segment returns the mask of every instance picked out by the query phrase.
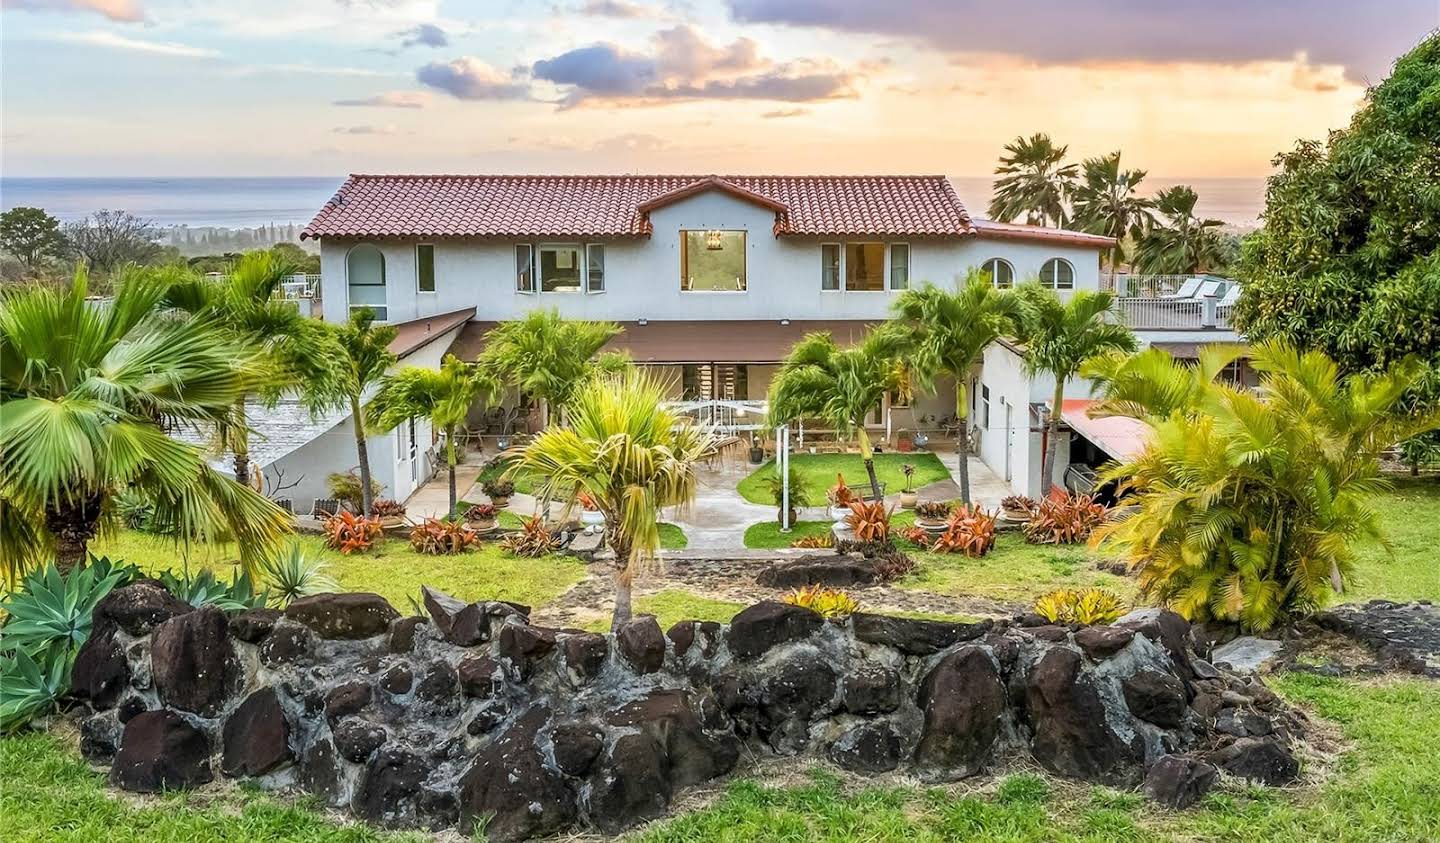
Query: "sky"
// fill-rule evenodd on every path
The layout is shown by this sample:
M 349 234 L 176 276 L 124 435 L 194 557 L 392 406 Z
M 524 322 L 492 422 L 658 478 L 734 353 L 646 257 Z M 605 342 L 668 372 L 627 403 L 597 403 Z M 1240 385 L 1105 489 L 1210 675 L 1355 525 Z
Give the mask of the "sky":
M 1369 86 L 1385 78 L 1394 59 L 1440 24 L 1440 0 L 1014 0 L 1004 3 L 974 0 L 471 0 L 0 0 L 0 167 L 7 176 L 327 176 L 350 172 L 559 172 L 990 173 L 1004 145 L 1019 135 L 1046 132 L 1078 159 L 1120 148 L 1125 164 L 1163 176 L 1252 178 L 1268 174 L 1275 153 L 1345 125 Z

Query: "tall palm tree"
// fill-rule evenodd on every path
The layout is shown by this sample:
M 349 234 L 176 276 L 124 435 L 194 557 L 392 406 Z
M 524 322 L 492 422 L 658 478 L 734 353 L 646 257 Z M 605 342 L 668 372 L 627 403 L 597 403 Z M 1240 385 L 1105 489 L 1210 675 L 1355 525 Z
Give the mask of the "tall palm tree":
M 1116 243 L 1108 253 L 1112 278 L 1122 256 L 1122 241 L 1127 238 L 1138 240 L 1154 219 L 1151 213 L 1154 203 L 1138 194 L 1137 187 L 1147 174 L 1145 170 L 1121 170 L 1119 150 L 1107 155 L 1085 160 L 1082 167 L 1082 176 L 1072 195 L 1072 213 L 1074 222 L 1081 231 L 1115 238 Z
M 360 308 L 353 311 L 347 324 L 336 329 L 336 338 L 342 351 L 339 361 L 338 375 L 344 402 L 349 405 L 356 445 L 361 484 L 362 508 L 367 515 L 373 504 L 372 476 L 370 467 L 363 406 L 368 393 L 381 379 L 397 358 L 388 348 L 398 332 L 393 326 L 374 326 L 375 314 L 370 308 Z
M 473 404 L 494 394 L 497 388 L 496 381 L 475 364 L 464 362 L 447 353 L 438 371 L 409 365 L 383 378 L 377 392 L 366 409 L 372 429 L 389 431 L 415 417 L 427 417 L 444 435 L 449 482 L 449 513 L 455 513 L 458 504 L 455 467 L 457 463 L 456 432 L 463 424 Z
M 1192 187 L 1177 185 L 1158 193 L 1154 201 L 1155 210 L 1165 221 L 1152 226 L 1140 238 L 1137 250 L 1137 264 L 1141 272 L 1153 274 L 1189 274 L 1213 268 L 1225 260 L 1225 250 L 1218 231 L 1224 224 L 1220 219 L 1201 219 L 1194 213 L 1198 197 Z
M 1088 412 L 1092 417 L 1115 416 L 1163 418 L 1177 412 L 1193 412 L 1203 399 L 1208 389 L 1229 365 L 1248 354 L 1244 346 L 1236 344 L 1214 344 L 1200 347 L 1196 365 L 1179 365 L 1167 351 L 1152 347 L 1136 353 L 1114 350 L 1089 359 L 1081 367 L 1079 374 L 1092 382 L 1093 391 L 1103 397 L 1090 406 Z
M 904 370 L 901 360 L 906 343 L 905 333 L 893 325 L 885 324 L 872 329 L 857 346 L 841 349 L 828 332 L 809 333 L 798 342 L 774 375 L 769 392 L 769 414 L 771 424 L 782 424 L 805 418 L 820 418 L 843 435 L 855 434 L 873 493 L 878 494 L 880 488 L 874 466 L 874 453 L 865 425 L 865 416 L 881 405 L 885 394 L 901 382 Z
M 541 402 L 542 426 L 548 426 L 551 407 L 563 410 L 580 387 L 598 373 L 614 372 L 628 364 L 627 358 L 618 354 L 600 354 L 601 348 L 623 329 L 615 323 L 564 319 L 556 309 L 542 310 L 530 311 L 522 320 L 503 322 L 487 333 L 485 348 L 478 361 L 484 367 L 495 372 L 504 383 Z
M 66 291 L 42 287 L 10 289 L 0 299 L 0 523 L 5 542 L 0 559 L 10 576 L 52 551 L 63 571 L 84 564 L 90 539 L 111 522 L 111 498 L 123 491 L 137 492 L 153 504 L 157 523 L 184 540 L 234 537 L 249 569 L 290 530 L 286 513 L 252 490 L 229 481 L 210 467 L 202 449 L 168 435 L 166 426 L 233 430 L 246 422 L 235 414 L 237 402 L 253 379 L 257 353 L 208 319 L 169 319 L 156 312 L 174 278 L 166 273 L 130 267 L 119 271 L 114 298 L 107 306 L 87 302 L 88 278 L 82 267 Z
M 1066 202 L 1073 188 L 1078 168 L 1073 164 L 1063 164 L 1069 146 L 1055 146 L 1047 134 L 1037 133 L 1029 138 L 1019 137 L 1007 146 L 994 173 L 1000 176 L 995 183 L 992 199 L 987 210 L 990 217 L 999 221 L 1008 222 L 1023 216 L 1028 224 L 1064 226 L 1066 222 Z
M 1066 382 L 1077 375 L 1087 360 L 1112 351 L 1133 351 L 1137 344 L 1133 334 L 1127 327 L 1109 319 L 1115 296 L 1105 291 L 1078 290 L 1064 302 L 1052 291 L 1033 283 L 1024 285 L 1017 292 L 1021 305 L 1021 333 L 1024 344 L 1024 366 L 1031 378 L 1046 372 L 1054 378 L 1053 402 L 1048 420 L 1047 440 L 1042 463 L 1042 488 L 1048 490 L 1053 483 L 1064 388 Z
M 631 368 L 587 380 L 570 398 L 564 424 L 545 429 L 523 449 L 509 473 L 526 473 L 542 479 L 536 493 L 542 500 L 586 494 L 606 519 L 605 538 L 614 554 L 616 598 L 611 627 L 617 629 L 630 619 L 632 583 L 645 564 L 653 560 L 659 547 L 658 518 L 665 507 L 685 505 L 693 501 L 697 487 L 697 463 L 713 455 L 718 441 L 710 432 L 688 423 L 663 405 L 667 386 L 643 370 Z
M 935 378 L 941 374 L 955 379 L 955 412 L 961 423 L 961 438 L 957 444 L 962 498 L 967 504 L 971 501 L 968 467 L 968 444 L 970 437 L 970 420 L 967 382 L 970 372 L 981 360 L 985 348 L 1001 336 L 1015 333 L 1015 325 L 1019 315 L 1017 302 L 1011 292 L 995 289 L 983 272 L 973 268 L 953 292 L 928 284 L 903 292 L 893 305 L 893 312 L 907 334 L 907 361 L 913 384 L 925 391 L 933 391 Z
M 236 335 L 241 343 L 261 350 L 255 381 L 236 403 L 237 416 L 245 419 L 247 398 L 254 396 L 266 407 L 273 407 L 287 390 L 295 390 L 317 413 L 334 400 L 333 368 L 325 364 L 339 354 L 332 335 L 318 321 L 302 316 L 294 304 L 272 297 L 293 268 L 269 251 L 256 251 L 243 255 L 230 274 L 217 282 L 189 273 L 170 284 L 164 304 L 199 316 Z M 250 485 L 249 429 L 247 425 L 236 425 L 222 445 L 233 452 L 235 479 L 243 485 Z

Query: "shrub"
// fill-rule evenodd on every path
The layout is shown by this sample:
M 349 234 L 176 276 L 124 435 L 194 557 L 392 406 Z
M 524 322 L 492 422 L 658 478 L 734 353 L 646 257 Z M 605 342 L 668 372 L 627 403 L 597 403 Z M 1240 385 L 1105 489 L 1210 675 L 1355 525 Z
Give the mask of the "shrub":
M 286 553 L 266 561 L 263 565 L 268 584 L 273 591 L 273 601 L 283 608 L 295 600 L 308 595 L 338 591 L 339 585 L 324 572 L 328 566 L 323 560 L 307 556 L 297 543 L 292 543 Z
M 847 484 L 842 474 L 837 474 L 837 483 L 827 491 L 827 499 L 832 506 L 847 506 L 860 499 Z
M 834 546 L 834 533 L 828 530 L 823 533 L 810 535 L 801 537 L 794 540 L 789 544 L 791 548 L 813 549 L 824 548 L 830 548 Z
M 987 513 L 979 507 L 961 504 L 954 510 L 947 524 L 946 530 L 938 537 L 931 549 L 936 552 L 951 553 L 958 552 L 975 559 L 984 555 L 994 546 L 998 513 Z
M 462 522 L 449 521 L 427 518 L 423 523 L 413 528 L 410 535 L 410 546 L 417 552 L 429 555 L 445 555 L 465 551 L 479 539 L 477 533 Z
M 1011 511 L 1021 511 L 1029 513 L 1033 513 L 1038 504 L 1033 498 L 1025 495 L 1012 495 L 1002 498 L 1001 502 L 1001 506 L 1004 510 Z
M 513 495 L 515 490 L 514 483 L 508 479 L 500 478 L 493 478 L 485 480 L 482 484 L 482 490 L 486 496 L 492 499 L 499 498 L 507 498 Z
M 383 528 L 378 518 L 361 516 L 348 512 L 342 512 L 323 521 L 327 546 L 344 554 L 367 551 L 383 533 Z
M 371 515 L 382 518 L 391 517 L 403 517 L 406 513 L 406 509 L 404 505 L 394 500 L 390 499 L 379 498 L 372 500 Z
M 902 491 L 907 492 L 913 492 L 913 479 L 916 469 L 915 465 L 907 463 L 900 467 L 905 478 L 905 482 Z
M 585 512 L 595 512 L 599 510 L 598 504 L 593 496 L 587 492 L 582 491 L 577 493 L 575 500 Z
M 480 504 L 475 504 L 466 509 L 463 516 L 466 521 L 494 521 L 498 516 L 499 509 L 491 503 L 482 503 Z
M 854 501 L 848 504 L 852 514 L 845 517 L 845 522 L 853 532 L 857 542 L 865 543 L 888 542 L 890 538 L 890 522 L 892 511 L 886 508 L 883 500 L 866 502 Z
M 153 522 L 154 514 L 154 505 L 149 499 L 139 492 L 127 489 L 118 493 L 112 497 L 112 504 L 115 515 L 127 529 L 145 532 L 152 532 L 155 526 Z
M 817 585 L 810 585 L 792 591 L 783 598 L 786 603 L 808 608 L 827 618 L 836 618 L 847 617 L 860 609 L 860 603 L 845 590 Z
M 1106 511 L 1104 506 L 1095 502 L 1093 496 L 1068 493 L 1056 487 L 1038 503 L 1023 529 L 1026 538 L 1030 543 L 1071 544 L 1084 542 L 1093 531 L 1105 521 Z
M 512 555 L 531 558 L 543 556 L 558 549 L 561 543 L 558 538 L 551 533 L 538 516 L 524 520 L 521 531 L 506 536 L 499 544 L 502 549 Z
M 792 468 L 789 472 L 790 476 L 789 491 L 789 503 L 792 510 L 811 506 L 813 489 L 804 479 L 803 475 L 797 475 Z M 778 468 L 764 479 L 764 485 L 777 509 L 784 505 L 784 484 Z
M 177 574 L 169 570 L 162 572 L 158 578 L 173 595 L 197 608 L 208 605 L 213 605 L 227 612 L 234 612 L 266 606 L 268 594 L 263 591 L 257 593 L 249 576 L 242 572 L 230 584 L 220 580 L 208 569 L 202 569 L 196 574 L 192 575 L 187 572 Z
M 326 481 L 330 496 L 350 505 L 353 511 L 361 511 L 363 506 L 362 488 L 360 478 L 355 471 L 329 474 Z M 381 485 L 372 478 L 371 483 L 371 491 L 372 503 L 382 490 Z
M 1033 606 L 1036 613 L 1055 623 L 1104 624 L 1112 623 L 1124 614 L 1125 608 L 1119 597 L 1111 591 L 1099 588 L 1091 588 L 1083 590 L 1061 589 L 1042 595 Z
M 912 526 L 900 530 L 900 536 L 913 544 L 927 549 L 931 546 L 932 540 L 932 536 L 930 532 L 921 527 L 916 526 Z
M 914 510 L 916 517 L 930 521 L 938 521 L 947 520 L 953 507 L 948 502 L 932 501 L 926 501 L 918 503 Z

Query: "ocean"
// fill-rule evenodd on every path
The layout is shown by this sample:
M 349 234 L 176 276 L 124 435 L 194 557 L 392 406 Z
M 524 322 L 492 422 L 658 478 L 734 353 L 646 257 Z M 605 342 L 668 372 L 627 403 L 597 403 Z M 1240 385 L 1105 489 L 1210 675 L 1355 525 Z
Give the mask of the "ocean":
M 98 209 L 124 210 L 164 227 L 184 224 L 193 227 L 248 228 L 272 224 L 307 224 L 344 180 L 338 177 L 130 178 L 58 178 L 0 177 L 0 210 L 19 206 L 40 207 L 62 220 L 78 219 Z M 1263 207 L 1264 180 L 1247 178 L 1159 179 L 1145 185 L 1152 192 L 1175 183 L 1191 184 L 1199 194 L 1198 213 L 1241 227 L 1253 227 Z M 975 216 L 983 215 L 991 190 L 991 177 L 951 176 L 957 192 Z

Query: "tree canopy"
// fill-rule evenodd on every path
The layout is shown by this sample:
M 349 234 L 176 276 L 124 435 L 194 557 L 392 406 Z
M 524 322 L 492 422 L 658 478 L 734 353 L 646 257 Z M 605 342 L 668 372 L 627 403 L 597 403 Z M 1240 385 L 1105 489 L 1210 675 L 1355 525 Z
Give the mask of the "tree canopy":
M 65 250 L 66 242 L 58 221 L 41 209 L 30 207 L 17 207 L 0 214 L 0 248 L 12 254 L 32 271 L 48 260 L 60 257 Z

